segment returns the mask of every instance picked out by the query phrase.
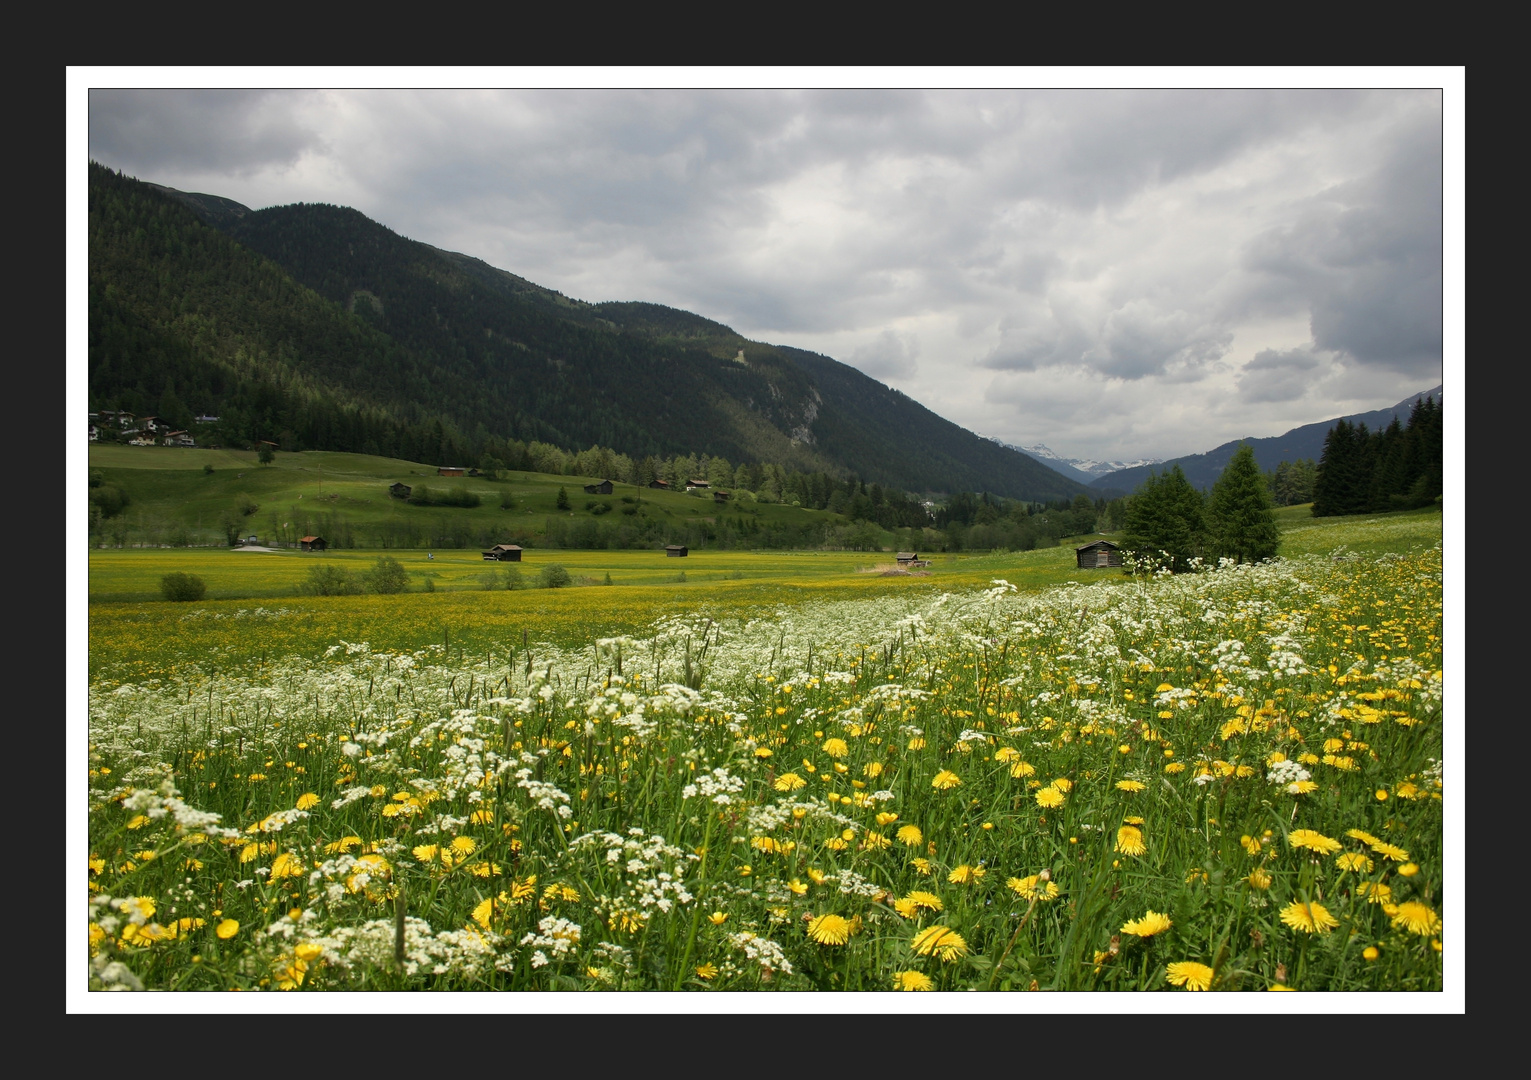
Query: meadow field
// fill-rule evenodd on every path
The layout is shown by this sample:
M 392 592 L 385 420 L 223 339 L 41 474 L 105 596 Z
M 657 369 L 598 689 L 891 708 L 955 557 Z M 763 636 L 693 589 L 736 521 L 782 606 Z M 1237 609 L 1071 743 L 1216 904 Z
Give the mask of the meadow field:
M 89 922 L 91 986 L 98 989 L 395 990 L 1441 990 L 1445 922 L 1441 520 L 1438 512 L 1321 521 L 1287 511 L 1280 559 L 1156 579 L 1073 569 L 1072 547 L 938 559 L 926 577 L 883 576 L 887 554 L 717 552 L 666 560 L 658 553 L 528 551 L 523 575 L 554 559 L 587 586 L 485 591 L 477 552 L 392 552 L 437 591 L 375 596 L 297 596 L 313 556 L 206 550 L 91 551 L 89 577 Z M 187 604 L 153 599 L 159 576 L 176 569 L 205 576 L 210 599 Z M 369 565 L 378 551 L 317 555 Z

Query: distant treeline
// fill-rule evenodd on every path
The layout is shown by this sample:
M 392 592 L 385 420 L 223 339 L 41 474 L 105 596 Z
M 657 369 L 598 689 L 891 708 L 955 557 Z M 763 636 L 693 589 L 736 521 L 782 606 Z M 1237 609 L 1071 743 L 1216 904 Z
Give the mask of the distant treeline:
M 1387 427 L 1370 433 L 1364 423 L 1353 425 L 1342 419 L 1328 433 L 1314 483 L 1313 516 L 1330 516 L 1415 508 L 1430 505 L 1443 491 L 1443 434 L 1441 406 L 1428 397 L 1415 402 L 1406 426 L 1395 417 Z

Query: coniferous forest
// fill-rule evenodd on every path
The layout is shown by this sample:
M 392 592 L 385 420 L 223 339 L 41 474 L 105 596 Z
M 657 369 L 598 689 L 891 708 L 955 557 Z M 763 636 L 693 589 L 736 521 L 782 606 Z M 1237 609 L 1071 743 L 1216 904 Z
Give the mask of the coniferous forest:
M 1416 508 L 1428 505 L 1443 493 L 1443 431 L 1440 405 L 1428 397 L 1416 401 L 1406 426 L 1396 419 L 1385 428 L 1370 432 L 1364 423 L 1353 425 L 1342 419 L 1329 431 L 1314 482 L 1313 516 L 1331 516 Z

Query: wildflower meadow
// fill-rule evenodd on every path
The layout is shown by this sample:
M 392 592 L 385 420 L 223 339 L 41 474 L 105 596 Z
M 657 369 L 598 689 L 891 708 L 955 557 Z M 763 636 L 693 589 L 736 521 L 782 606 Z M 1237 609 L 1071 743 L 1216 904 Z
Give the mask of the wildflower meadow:
M 577 647 L 513 640 L 477 656 L 441 644 L 383 649 L 359 637 L 241 667 L 199 664 L 193 654 L 144 677 L 93 675 L 89 696 L 88 927 L 92 989 L 227 990 L 1028 991 L 1441 990 L 1443 949 L 1453 912 L 1442 869 L 1444 785 L 1441 546 L 1362 554 L 1310 554 L 1185 573 L 1024 590 L 1000 577 L 980 587 L 842 597 L 714 617 L 685 612 Z

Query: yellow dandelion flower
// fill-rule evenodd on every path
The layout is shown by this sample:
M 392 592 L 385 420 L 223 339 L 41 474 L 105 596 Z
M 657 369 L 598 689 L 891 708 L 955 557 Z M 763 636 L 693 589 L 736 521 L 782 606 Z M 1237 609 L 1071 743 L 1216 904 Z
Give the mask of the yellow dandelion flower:
M 1327 933 L 1340 924 L 1321 904 L 1315 902 L 1307 904 L 1293 901 L 1280 910 L 1280 920 L 1292 929 L 1307 933 Z
M 1149 909 L 1141 919 L 1129 921 L 1121 927 L 1122 932 L 1132 934 L 1143 938 L 1147 938 L 1170 929 L 1173 924 L 1168 916 Z
M 899 828 L 896 834 L 896 840 L 908 846 L 917 846 L 923 841 L 923 834 L 919 827 L 912 824 L 908 824 Z
M 952 870 L 948 876 L 948 882 L 959 884 L 975 884 L 987 871 L 981 866 L 973 866 L 966 864 L 962 864 Z
M 1055 808 L 1064 804 L 1065 798 L 1061 791 L 1053 787 L 1046 787 L 1038 789 L 1034 796 L 1037 803 L 1044 808 Z
M 1030 875 L 1023 878 L 1009 878 L 1006 882 L 1007 887 L 1028 901 L 1050 900 L 1059 895 L 1059 889 L 1055 882 L 1041 880 L 1040 875 Z
M 231 918 L 224 918 L 217 926 L 214 931 L 216 936 L 222 940 L 228 940 L 236 936 L 240 928 L 240 924 L 238 920 Z
M 303 862 L 295 855 L 289 852 L 284 852 L 277 856 L 272 865 L 269 879 L 274 880 L 287 877 L 300 877 L 306 868 Z
M 911 942 L 911 947 L 916 954 L 924 956 L 938 955 L 942 961 L 947 962 L 959 959 L 968 952 L 965 940 L 949 927 L 937 925 L 926 928 L 915 935 Z
M 933 981 L 926 975 L 916 970 L 907 970 L 896 973 L 893 977 L 893 989 L 901 991 L 932 991 L 934 986 Z
M 1131 793 L 1141 792 L 1146 789 L 1146 785 L 1141 782 L 1134 780 L 1122 780 L 1115 783 L 1115 787 L 1120 790 Z
M 1360 829 L 1353 828 L 1346 831 L 1346 836 L 1359 840 L 1370 845 L 1376 844 L 1382 842 L 1376 837 Z
M 1412 933 L 1427 936 L 1438 933 L 1441 926 L 1441 921 L 1437 913 L 1423 903 L 1416 901 L 1406 901 L 1397 905 L 1396 912 L 1391 915 L 1391 924 L 1396 928 L 1402 928 Z
M 1260 841 L 1246 834 L 1240 837 L 1240 844 L 1247 854 L 1254 856 L 1260 854 L 1262 847 Z
M 1357 888 L 1358 893 L 1366 898 L 1369 903 L 1390 904 L 1392 895 L 1390 886 L 1381 883 L 1367 882 L 1361 882 Z
M 880 850 L 891 846 L 892 841 L 882 834 L 869 830 L 865 835 L 861 846 L 863 850 Z
M 918 913 L 919 905 L 910 899 L 906 897 L 892 900 L 892 906 L 897 913 L 902 917 L 906 919 L 913 919 Z
M 1062 777 L 1053 779 L 1050 783 L 1050 786 L 1062 792 L 1067 793 L 1071 791 L 1074 785 L 1072 780 Z
M 1214 973 L 1212 968 L 1204 964 L 1193 962 L 1174 962 L 1167 965 L 1167 981 L 1176 986 L 1185 986 L 1188 991 L 1204 991 L 1209 990 Z
M 836 914 L 826 914 L 812 918 L 808 923 L 807 932 L 811 939 L 818 943 L 836 946 L 845 944 L 848 940 L 851 932 L 851 922 Z
M 1360 873 L 1369 873 L 1373 867 L 1373 861 L 1363 853 L 1346 853 L 1338 857 L 1336 861 L 1337 867 L 1342 870 Z
M 924 748 L 927 744 L 926 740 L 922 737 L 918 736 L 914 736 L 908 740 L 907 747 L 910 750 L 919 750 Z
M 1260 890 L 1268 889 L 1272 883 L 1272 877 L 1269 873 L 1262 869 L 1257 868 L 1248 875 L 1247 880 L 1251 887 Z
M 918 873 L 928 876 L 932 870 L 932 864 L 928 859 L 921 857 L 916 857 L 911 860 L 911 864 Z
M 436 861 L 440 853 L 440 849 L 438 845 L 430 844 L 432 845 L 420 845 L 413 848 L 412 853 L 419 862 L 428 863 Z
M 460 836 L 453 839 L 449 845 L 452 850 L 460 855 L 470 855 L 476 850 L 477 844 L 473 838 L 465 836 Z
M 795 772 L 787 772 L 776 778 L 773 784 L 774 790 L 786 792 L 799 789 L 806 786 L 806 781 Z
M 714 965 L 710 963 L 706 963 L 696 967 L 694 970 L 697 977 L 705 981 L 711 980 L 717 976 L 719 969 Z
M 943 769 L 938 772 L 932 781 L 932 786 L 937 789 L 945 790 L 959 786 L 962 782 L 961 778 L 953 772 Z
M 471 823 L 483 825 L 493 824 L 494 820 L 494 815 L 493 811 L 485 809 L 481 809 L 473 812 L 469 817 Z
M 1311 793 L 1317 790 L 1319 786 L 1315 781 L 1309 780 L 1299 780 L 1288 784 L 1285 790 L 1288 794 L 1295 795 L 1302 795 Z
M 911 892 L 904 898 L 910 902 L 916 907 L 923 908 L 933 911 L 943 911 L 943 903 L 940 898 L 931 892 L 917 890 Z
M 833 758 L 838 758 L 846 756 L 849 750 L 847 743 L 843 740 L 837 737 L 833 737 L 826 740 L 822 746 L 823 751 Z
M 880 762 L 868 762 L 863 769 L 863 774 L 869 778 L 875 778 L 881 776 L 884 770 L 884 765 Z
M 1134 826 L 1125 825 L 1118 829 L 1115 847 L 1116 852 L 1132 856 L 1142 856 L 1146 851 L 1141 830 Z
M 1408 851 L 1388 843 L 1379 841 L 1371 845 L 1371 849 L 1376 853 L 1394 862 L 1404 863 L 1409 861 L 1410 857 Z
M 1397 868 L 1400 875 L 1407 877 L 1411 877 L 1419 872 L 1419 868 L 1417 864 L 1413 862 L 1407 862 Z
M 1289 833 L 1288 842 L 1292 848 L 1306 848 L 1314 851 L 1322 855 L 1328 855 L 1340 850 L 1342 845 L 1336 840 L 1327 837 L 1311 829 L 1299 829 Z
M 318 804 L 320 800 L 318 794 L 311 793 L 305 793 L 299 797 L 296 803 L 296 809 L 305 811 Z
M 1035 773 L 1035 768 L 1030 764 L 1022 760 L 1012 760 L 1009 764 L 1009 771 L 1012 778 L 1024 778 L 1033 776 Z

